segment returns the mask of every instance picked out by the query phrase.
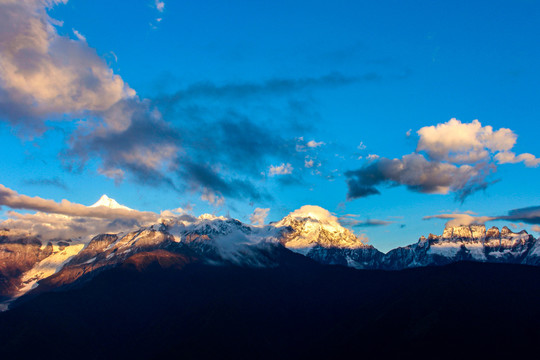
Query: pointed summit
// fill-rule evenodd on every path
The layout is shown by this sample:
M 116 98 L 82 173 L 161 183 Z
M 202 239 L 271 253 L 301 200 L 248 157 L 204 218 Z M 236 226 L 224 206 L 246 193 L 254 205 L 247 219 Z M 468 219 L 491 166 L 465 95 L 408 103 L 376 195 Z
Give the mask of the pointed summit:
M 107 207 L 113 209 L 118 209 L 133 210 L 125 206 L 121 205 L 115 200 L 111 198 L 110 198 L 105 194 L 103 194 L 99 200 L 97 202 L 90 206 L 91 207 L 97 207 L 102 206 Z

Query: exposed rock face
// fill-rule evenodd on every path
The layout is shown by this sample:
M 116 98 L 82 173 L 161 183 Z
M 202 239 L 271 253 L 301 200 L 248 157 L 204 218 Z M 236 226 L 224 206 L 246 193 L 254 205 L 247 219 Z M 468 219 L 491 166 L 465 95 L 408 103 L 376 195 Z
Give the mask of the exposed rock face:
M 514 233 L 506 226 L 501 231 L 495 226 L 486 231 L 484 225 L 466 225 L 468 226 L 446 227 L 441 237 L 430 234 L 429 238 L 421 237 L 418 243 L 405 247 L 392 250 L 384 256 L 380 264 L 380 268 L 394 270 L 422 266 L 441 265 L 464 260 L 473 261 L 536 264 L 536 258 L 531 251 L 537 242 L 534 238 L 525 231 Z
M 150 228 L 143 228 L 120 237 L 113 234 L 104 234 L 94 237 L 84 249 L 70 259 L 68 263 L 58 272 L 40 282 L 41 291 L 52 288 L 72 283 L 85 276 L 94 276 L 102 270 L 121 264 L 131 256 L 144 251 L 151 251 L 165 248 L 174 242 L 174 238 L 168 233 Z
M 15 234 L 6 229 L 0 230 L 0 298 L 9 296 L 15 293 L 20 282 L 23 274 L 52 253 L 52 243 L 43 247 L 40 240 L 34 237 L 23 234 Z
M 492 239 L 496 238 L 496 239 L 500 238 L 501 234 L 498 228 L 496 227 L 491 227 L 486 233 L 486 239 Z
M 478 240 L 486 236 L 486 230 L 484 225 L 472 225 L 468 226 L 447 227 L 445 228 L 442 237 L 444 239 L 450 239 L 454 238 L 465 239 Z

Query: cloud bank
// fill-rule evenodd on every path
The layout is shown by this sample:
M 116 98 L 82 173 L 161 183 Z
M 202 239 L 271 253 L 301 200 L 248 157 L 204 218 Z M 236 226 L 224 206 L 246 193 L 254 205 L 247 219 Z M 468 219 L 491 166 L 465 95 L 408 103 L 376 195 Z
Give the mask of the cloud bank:
M 8 228 L 12 232 L 36 235 L 46 241 L 54 239 L 66 239 L 83 238 L 87 241 L 89 236 L 102 233 L 116 233 L 123 231 L 153 224 L 159 221 L 160 217 L 170 216 L 171 212 L 167 211 L 160 215 L 154 213 L 122 208 L 111 208 L 103 206 L 87 206 L 64 200 L 58 203 L 52 200 L 23 195 L 0 184 L 0 206 L 6 206 L 12 209 L 29 210 L 37 212 L 24 214 L 13 211 L 8 212 L 8 219 L 0 222 L 0 227 Z
M 142 212 L 135 210 L 131 210 L 116 208 L 114 209 L 102 206 L 92 207 L 86 206 L 68 201 L 64 199 L 59 203 L 52 200 L 45 199 L 38 197 L 32 197 L 20 194 L 15 191 L 0 184 L 0 206 L 7 206 L 13 209 L 31 210 L 49 213 L 69 216 L 88 217 L 93 218 L 114 220 L 119 219 L 129 219 L 137 221 L 142 224 L 143 223 L 153 222 L 157 220 L 158 215 L 151 212 Z

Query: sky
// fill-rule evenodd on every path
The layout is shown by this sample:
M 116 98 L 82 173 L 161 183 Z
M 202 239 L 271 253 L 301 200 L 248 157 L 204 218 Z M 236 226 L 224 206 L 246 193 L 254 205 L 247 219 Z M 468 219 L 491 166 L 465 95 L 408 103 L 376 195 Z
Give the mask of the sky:
M 259 224 L 275 221 L 304 205 L 318 205 L 335 214 L 347 226 L 382 251 L 415 242 L 420 235 L 441 234 L 446 222 L 459 223 L 484 222 L 490 227 L 507 225 L 538 234 L 540 219 L 539 158 L 540 78 L 539 1 L 312 1 L 63 0 L 0 0 L 0 217 L 5 226 L 41 223 L 40 232 L 55 227 L 54 213 L 93 223 L 96 218 L 111 220 L 111 216 L 83 210 L 105 194 L 141 213 L 124 221 L 135 223 L 158 218 L 150 214 L 217 214 Z M 112 231 L 122 226 L 119 222 L 99 229 Z M 62 224 L 67 235 L 78 223 Z

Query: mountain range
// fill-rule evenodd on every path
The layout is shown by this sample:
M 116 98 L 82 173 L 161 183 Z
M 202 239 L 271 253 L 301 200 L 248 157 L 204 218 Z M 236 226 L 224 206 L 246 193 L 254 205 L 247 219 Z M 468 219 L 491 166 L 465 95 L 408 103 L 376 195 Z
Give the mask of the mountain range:
M 101 359 L 106 358 L 154 359 L 171 358 L 202 359 L 240 359 L 393 358 L 438 359 L 453 358 L 523 358 L 535 350 L 540 332 L 540 280 L 539 251 L 539 241 L 525 232 L 513 233 L 507 227 L 486 229 L 483 225 L 447 227 L 440 236 L 421 237 L 416 243 L 384 253 L 364 243 L 327 211 L 317 206 L 304 206 L 277 222 L 259 226 L 247 225 L 235 219 L 204 214 L 198 217 L 184 214 L 146 227 L 115 234 L 99 234 L 90 239 L 59 239 L 44 243 L 40 237 L 4 229 L 0 233 L 0 276 L 3 310 L 0 314 L 0 357 L 7 358 Z M 107 199 L 97 206 L 122 206 L 111 199 Z
M 441 236 L 430 234 L 426 239 L 423 235 L 416 243 L 391 250 L 385 254 L 370 245 L 365 244 L 349 230 L 340 225 L 339 220 L 328 211 L 317 206 L 306 205 L 277 222 L 262 226 L 248 225 L 235 219 L 207 214 L 196 217 L 186 214 L 164 220 L 157 224 L 119 234 L 98 234 L 87 243 L 79 239 L 60 239 L 44 242 L 36 235 L 13 233 L 8 229 L 0 229 L 0 297 L 4 310 L 14 300 L 28 293 L 39 293 L 92 278 L 101 271 L 126 264 L 137 266 L 152 261 L 179 266 L 187 262 L 199 262 L 216 265 L 228 264 L 252 267 L 273 267 L 280 266 L 278 252 L 291 251 L 327 265 L 341 265 L 359 269 L 382 270 L 398 270 L 436 265 L 444 265 L 460 261 L 540 265 L 540 241 L 524 231 L 514 233 L 507 227 L 486 229 L 484 225 L 470 225 L 445 228 Z M 129 209 L 104 195 L 94 206 Z

